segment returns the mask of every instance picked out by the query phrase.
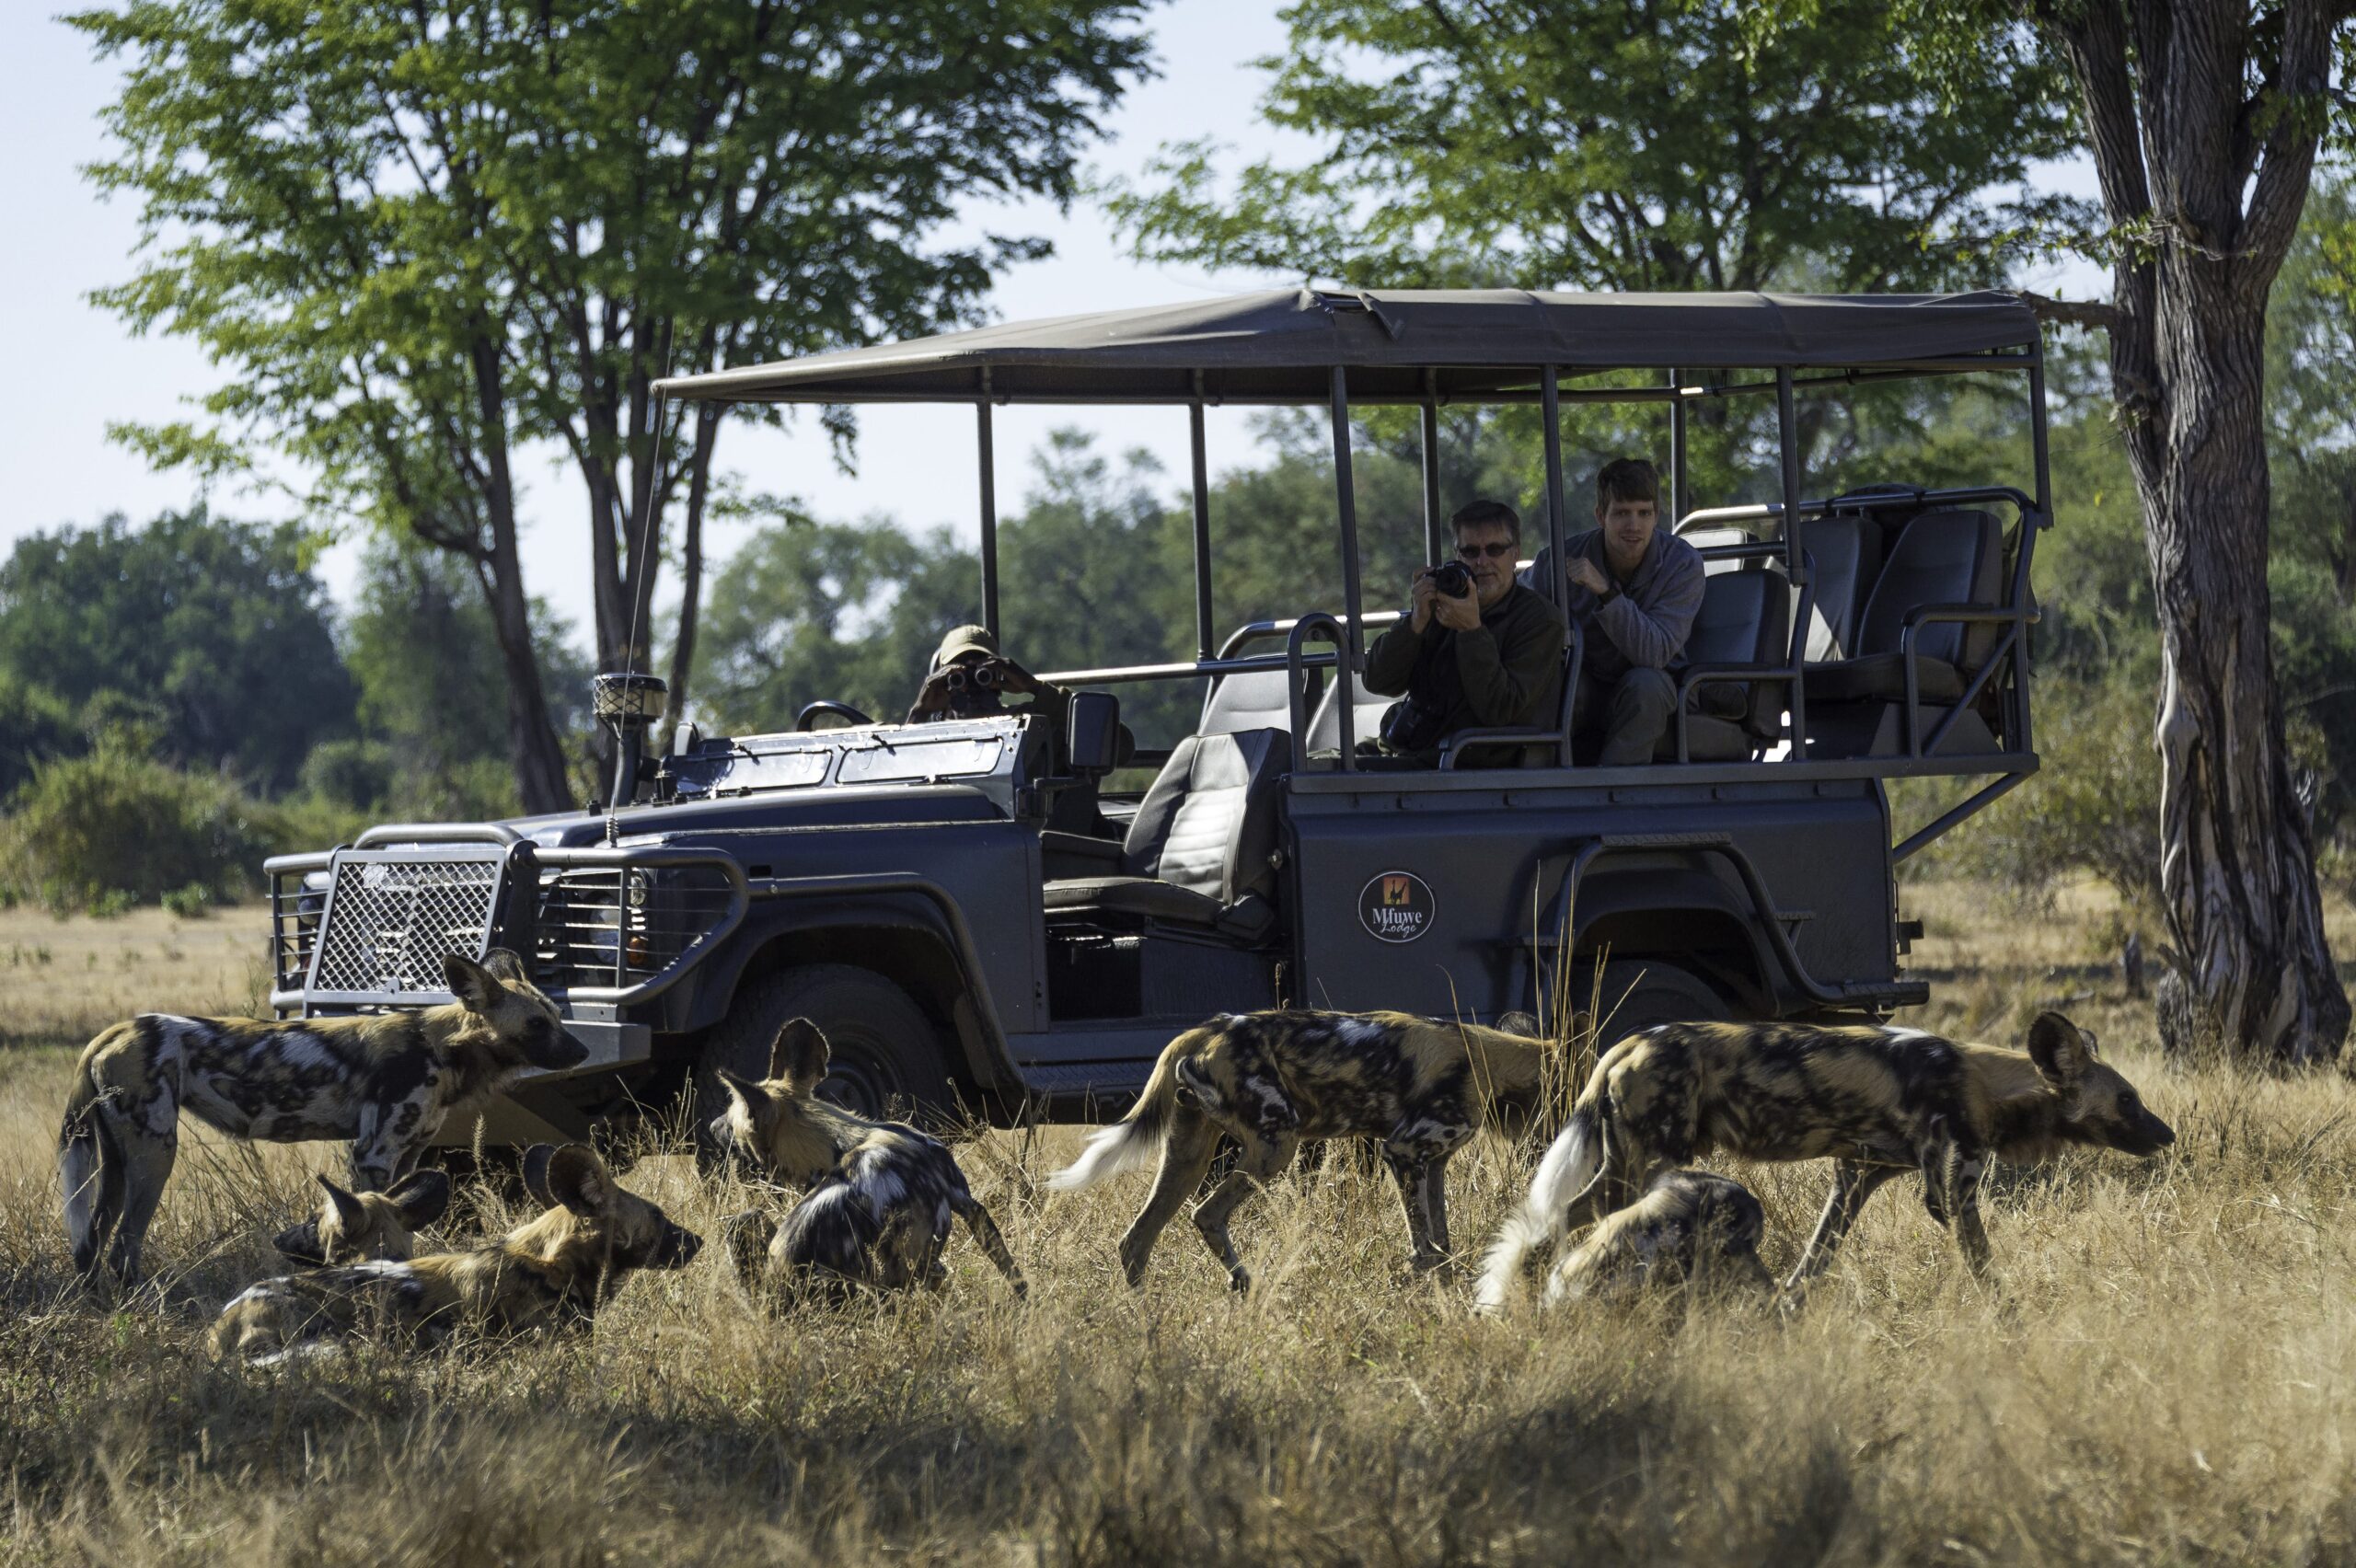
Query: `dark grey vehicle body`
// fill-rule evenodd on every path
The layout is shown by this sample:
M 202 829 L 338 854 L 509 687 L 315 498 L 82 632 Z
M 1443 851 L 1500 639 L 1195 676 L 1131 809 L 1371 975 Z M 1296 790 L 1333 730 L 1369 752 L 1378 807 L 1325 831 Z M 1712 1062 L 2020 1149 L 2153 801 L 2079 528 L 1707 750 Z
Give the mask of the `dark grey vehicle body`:
M 1193 405 L 1199 477 L 1204 402 L 1330 403 L 1340 432 L 1354 402 L 1422 405 L 1428 445 L 1440 399 L 1539 403 L 1547 415 L 1547 543 L 1566 535 L 1556 409 L 1574 398 L 1666 403 L 1672 434 L 1670 513 L 1704 551 L 1727 604 L 1765 605 L 1758 651 L 1685 671 L 1689 688 L 1722 681 L 1750 706 L 1705 748 L 1697 717 L 1646 767 L 1586 767 L 1559 723 L 1504 735 L 1507 750 L 1456 749 L 1435 772 L 1369 771 L 1350 751 L 1380 709 L 1328 691 L 1381 620 L 1358 604 L 1347 439 L 1337 439 L 1337 524 L 1346 602 L 1214 639 L 1207 519 L 1197 510 L 1197 659 L 1172 665 L 1049 674 L 1074 689 L 1182 678 L 1211 690 L 1202 734 L 1183 741 L 1145 805 L 1103 791 L 1103 707 L 1073 715 L 1067 736 L 1022 716 L 717 739 L 690 730 L 610 808 L 504 824 L 384 826 L 333 852 L 274 859 L 276 1005 L 283 1013 L 432 1003 L 443 950 L 503 945 L 526 952 L 595 1055 L 583 1068 L 526 1079 L 485 1125 L 490 1141 L 582 1136 L 600 1119 L 667 1108 L 721 1053 L 744 1051 L 751 1000 L 777 1001 L 780 976 L 815 976 L 920 1032 L 862 1084 L 935 1102 L 962 1098 L 999 1118 L 1115 1114 L 1172 1035 L 1214 1013 L 1287 1004 L 1481 1018 L 1603 997 L 1618 1027 L 1693 1017 L 1877 1016 L 1925 996 L 1902 972 L 1896 864 L 2036 770 L 2028 715 L 2029 556 L 2050 514 L 2037 327 L 2008 295 L 1854 301 L 1729 295 L 1319 294 L 1306 291 L 981 331 L 680 380 L 668 396 L 760 401 L 961 400 L 976 406 L 983 441 L 983 615 L 997 621 L 988 410 L 1007 399 Z M 2027 375 L 2036 453 L 2034 487 L 1801 499 L 1791 408 L 1814 383 L 1989 370 Z M 1784 502 L 1687 513 L 1680 432 L 1689 400 L 1772 394 L 1785 430 Z M 1904 603 L 1900 559 L 1938 561 L 1946 528 L 1981 540 L 1971 594 Z M 1938 821 L 1899 839 L 1885 782 L 1926 774 L 1989 780 Z M 1212 847 L 1185 863 L 1145 842 L 1195 809 Z M 1888 586 L 1818 563 L 1859 537 L 1890 559 Z M 1565 387 L 1562 371 L 1658 366 L 1658 386 Z M 1440 476 L 1426 465 L 1425 537 L 1438 558 Z M 1707 363 L 1766 368 L 1771 377 L 1692 368 Z M 820 1019 L 842 1058 L 845 1020 Z

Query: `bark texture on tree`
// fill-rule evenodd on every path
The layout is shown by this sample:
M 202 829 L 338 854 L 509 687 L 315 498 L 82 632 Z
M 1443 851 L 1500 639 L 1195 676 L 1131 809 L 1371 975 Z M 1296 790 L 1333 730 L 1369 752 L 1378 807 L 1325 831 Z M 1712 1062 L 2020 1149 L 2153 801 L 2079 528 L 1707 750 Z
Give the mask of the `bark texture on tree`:
M 2109 359 L 2124 440 L 2140 494 L 2161 626 L 2164 674 L 2154 734 L 2163 778 L 2161 892 L 2173 950 L 2156 1000 L 2162 1041 L 2172 1049 L 2219 1049 L 2297 1064 L 2336 1059 L 2347 1037 L 2350 1010 L 2325 940 L 2309 823 L 2292 779 L 2272 652 L 2268 579 L 2269 493 L 2263 430 L 2265 306 L 2296 226 L 2321 130 L 2311 107 L 2328 83 L 2330 36 L 2345 7 L 2298 0 L 2282 7 L 2281 49 L 2256 94 L 2248 90 L 2258 16 L 2241 0 L 2092 0 L 2050 9 L 2040 22 L 2062 44 L 2086 104 L 2089 136 L 2117 249 Z

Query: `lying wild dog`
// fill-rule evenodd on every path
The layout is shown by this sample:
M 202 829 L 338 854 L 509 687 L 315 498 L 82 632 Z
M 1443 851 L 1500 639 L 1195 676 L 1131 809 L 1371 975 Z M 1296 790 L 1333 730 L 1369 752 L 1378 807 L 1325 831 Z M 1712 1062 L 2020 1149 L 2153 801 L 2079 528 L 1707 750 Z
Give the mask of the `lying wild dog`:
M 671 1221 L 657 1205 L 618 1187 L 597 1155 L 584 1145 L 539 1146 L 525 1153 L 525 1186 L 548 1211 L 499 1239 L 459 1251 L 305 1271 L 260 1282 L 225 1306 L 211 1333 L 214 1354 L 265 1363 L 302 1349 L 373 1337 L 430 1347 L 462 1331 L 495 1337 L 586 1325 L 633 1270 L 683 1268 L 696 1257 L 701 1239 Z
M 790 1292 L 810 1283 L 895 1290 L 936 1281 L 953 1216 L 962 1218 L 977 1244 L 1021 1296 L 1027 1287 L 1000 1232 L 943 1144 L 908 1125 L 868 1121 L 815 1096 L 827 1070 L 829 1045 L 814 1022 L 796 1018 L 784 1024 L 774 1043 L 768 1079 L 756 1083 L 723 1070 L 720 1075 L 731 1104 L 710 1126 L 713 1140 L 730 1159 L 762 1177 L 807 1190 L 780 1223 L 756 1214 L 733 1216 L 727 1224 L 727 1241 L 745 1283 Z
M 1554 1265 L 1543 1297 L 1549 1308 L 1574 1299 L 1612 1298 L 1667 1285 L 1700 1288 L 1749 1289 L 1773 1287 L 1773 1280 L 1757 1255 L 1764 1227 L 1764 1214 L 1756 1197 L 1738 1182 L 1703 1171 L 1665 1167 L 1655 1173 L 1642 1198 L 1610 1215 Z
M 2096 1058 L 2094 1038 L 2058 1013 L 2042 1012 L 2030 1026 L 2026 1051 L 1950 1042 L 1912 1029 L 1764 1024 L 1665 1024 L 1621 1041 L 1600 1058 L 1562 1133 L 1546 1153 L 1522 1207 L 1508 1218 L 1490 1251 L 1477 1298 L 1491 1309 L 1505 1301 L 1530 1251 L 1633 1201 L 1648 1172 L 1716 1149 L 1756 1160 L 1836 1159 L 1832 1196 L 1785 1288 L 1796 1291 L 1825 1268 L 1868 1197 L 1888 1180 L 1910 1170 L 1923 1172 L 1928 1210 L 1953 1231 L 1974 1271 L 1985 1271 L 1990 1252 L 1976 1205 L 1980 1176 L 1989 1158 L 2034 1163 L 2074 1144 L 2148 1156 L 2174 1142 L 2173 1130 L 2148 1110 L 2123 1077 Z
M 453 1188 L 446 1172 L 422 1170 L 407 1176 L 385 1193 L 352 1193 L 323 1175 L 315 1178 L 326 1195 L 319 1216 L 283 1230 L 273 1240 L 276 1250 L 292 1262 L 314 1266 L 410 1259 L 414 1251 L 413 1233 L 437 1221 L 447 1209 Z
M 588 1049 L 564 1030 L 557 1007 L 531 983 L 521 959 L 495 949 L 482 964 L 452 953 L 443 963 L 454 1003 L 418 1010 L 281 1021 L 144 1014 L 102 1031 L 82 1054 L 64 1113 L 57 1158 L 75 1267 L 87 1279 L 104 1265 L 123 1281 L 137 1277 L 142 1243 L 175 1161 L 181 1110 L 232 1137 L 277 1142 L 348 1138 L 351 1184 L 360 1191 L 382 1190 L 410 1167 L 448 1118 L 473 1113 L 527 1067 L 563 1069 L 585 1062 Z
M 1120 1243 L 1121 1264 L 1131 1286 L 1140 1282 L 1157 1236 L 1203 1182 L 1224 1134 L 1242 1147 L 1233 1170 L 1193 1211 L 1193 1222 L 1240 1291 L 1250 1283 L 1227 1230 L 1230 1215 L 1252 1192 L 1285 1170 L 1303 1140 L 1361 1136 L 1376 1139 L 1402 1194 L 1415 1269 L 1427 1271 L 1449 1262 L 1444 1168 L 1452 1153 L 1500 1112 L 1534 1106 L 1550 1046 L 1527 1014 L 1508 1014 L 1496 1029 L 1387 1012 L 1344 1014 L 1307 1010 L 1276 1010 L 1219 1017 L 1172 1040 L 1126 1119 L 1093 1135 L 1080 1160 L 1049 1180 L 1054 1189 L 1081 1190 L 1160 1154 L 1160 1170 L 1149 1201 Z

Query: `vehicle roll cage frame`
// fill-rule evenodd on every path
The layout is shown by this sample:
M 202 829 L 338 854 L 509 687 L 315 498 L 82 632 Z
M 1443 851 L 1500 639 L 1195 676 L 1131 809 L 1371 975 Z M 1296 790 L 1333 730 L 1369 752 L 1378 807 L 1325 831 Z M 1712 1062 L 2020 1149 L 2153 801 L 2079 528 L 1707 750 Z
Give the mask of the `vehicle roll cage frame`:
M 1669 405 L 1669 509 L 1678 526 L 1782 523 L 1781 538 L 1703 548 L 1705 559 L 1777 559 L 1799 595 L 1784 663 L 1703 665 L 1681 673 L 1676 723 L 1677 765 L 1577 768 L 1580 782 L 1613 787 L 1673 779 L 1691 784 L 1994 774 L 1996 778 L 1894 847 L 1902 861 L 2023 781 L 2037 769 L 2027 696 L 2030 654 L 2024 628 L 2039 618 L 2027 595 L 2035 535 L 2052 521 L 2042 344 L 2032 338 L 2025 348 L 1926 356 L 1808 374 L 1780 364 L 1768 380 L 1691 381 L 1673 368 L 1659 386 L 1563 386 L 1563 365 L 1545 362 L 1526 367 L 1537 385 L 1443 393 L 1437 365 L 1424 367 L 1421 396 L 1350 395 L 1348 366 L 1335 363 L 1326 373 L 1343 585 L 1343 611 L 1248 624 L 1216 639 L 1205 413 L 1213 405 L 1303 407 L 1300 396 L 1207 393 L 1203 370 L 1192 370 L 1188 411 L 1196 659 L 1188 662 L 1047 672 L 1041 677 L 1066 686 L 1109 685 L 1281 670 L 1287 673 L 1294 735 L 1302 735 L 1309 672 L 1340 665 L 1362 672 L 1366 628 L 1396 620 L 1398 613 L 1364 611 L 1349 423 L 1352 407 L 1415 407 L 1419 410 L 1426 561 L 1438 561 L 1446 522 L 1440 497 L 1438 413 L 1441 407 L 1538 405 L 1542 410 L 1547 546 L 1559 561 L 1568 536 L 1560 419 L 1564 403 Z M 1835 503 L 1802 499 L 1795 400 L 1798 390 L 1990 372 L 2025 373 L 2029 395 L 2035 496 L 2006 486 L 1836 497 L 1843 512 L 2003 502 L 2017 513 L 2007 607 L 1933 604 L 1910 610 L 1902 628 L 1904 752 L 1896 756 L 1820 759 L 1808 757 L 1805 654 L 1816 585 L 1805 524 Z M 1689 512 L 1687 409 L 1700 400 L 1770 395 L 1775 398 L 1782 502 Z M 1773 761 L 1691 763 L 1685 698 L 1702 685 L 1736 681 L 1778 684 L 1787 690 L 1787 755 Z M 973 403 L 976 417 L 981 617 L 994 636 L 1000 631 L 993 406 L 1018 400 L 993 388 L 990 365 L 978 365 L 971 392 L 862 386 L 845 402 Z M 1998 624 L 2003 631 L 1956 701 L 1925 734 L 1914 648 L 1926 626 Z M 1936 749 L 1999 673 L 2004 751 L 1941 758 Z M 1354 704 L 1339 700 L 1341 753 L 1324 768 L 1297 762 L 1297 789 L 1356 789 Z M 1025 391 L 1022 403 L 1172 406 L 1171 395 L 1090 389 L 1068 393 Z M 1557 766 L 1570 764 L 1566 724 L 1468 735 L 1553 749 Z M 1470 788 L 1458 746 L 1417 787 Z M 1575 681 L 1584 651 L 1562 593 L 1547 584 L 1569 633 L 1569 675 Z M 1369 310 L 1360 297 L 1322 294 L 1328 312 Z M 1242 654 L 1247 642 L 1285 635 L 1284 653 Z M 662 422 L 668 384 L 657 386 L 656 428 Z M 1580 364 L 1575 375 L 1610 374 L 1611 366 Z M 1408 776 L 1385 771 L 1384 788 L 1400 787 Z M 1332 652 L 1309 653 L 1310 641 L 1324 641 Z

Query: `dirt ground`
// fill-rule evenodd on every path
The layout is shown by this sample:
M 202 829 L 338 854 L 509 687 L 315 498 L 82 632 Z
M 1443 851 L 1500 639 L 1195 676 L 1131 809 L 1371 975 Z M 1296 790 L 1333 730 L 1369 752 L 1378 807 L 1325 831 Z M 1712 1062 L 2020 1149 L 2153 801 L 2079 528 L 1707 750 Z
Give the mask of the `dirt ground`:
M 586 1334 L 410 1361 L 380 1353 L 272 1373 L 211 1365 L 201 1349 L 211 1312 L 272 1265 L 265 1237 L 302 1209 L 331 1147 L 253 1149 L 190 1139 L 149 1247 L 160 1288 L 109 1308 L 66 1278 L 51 1155 L 73 1043 L 126 1010 L 247 1006 L 259 986 L 260 913 L 60 924 L 18 910 L 0 918 L 0 990 L 18 1048 L 0 1053 L 0 1562 L 2090 1562 L 2344 1561 L 2356 1554 L 2355 1089 L 2337 1077 L 2273 1078 L 2161 1061 L 2147 1003 L 2117 978 L 2115 912 L 2090 888 L 2026 914 L 1983 888 L 1949 882 L 1911 894 L 1936 997 L 1911 1023 L 2009 1043 L 2044 1005 L 2080 1018 L 2180 1136 L 2154 1161 L 2090 1154 L 1995 1175 L 1986 1203 L 1999 1282 L 1973 1285 L 1907 1181 L 1884 1190 L 1822 1290 L 1797 1319 L 1657 1306 L 1475 1318 L 1466 1281 L 1411 1282 L 1395 1196 L 1341 1160 L 1287 1179 L 1242 1212 L 1236 1233 L 1260 1285 L 1240 1300 L 1184 1225 L 1167 1234 L 1141 1292 L 1121 1286 L 1112 1254 L 1147 1179 L 1051 1197 L 1042 1180 L 1078 1149 L 1078 1129 L 993 1135 L 960 1151 L 1034 1286 L 1020 1304 L 961 1238 L 941 1296 L 770 1318 L 745 1300 L 714 1247 L 687 1272 L 634 1278 Z M 1484 1138 L 1451 1171 L 1455 1233 L 1477 1247 L 1527 1177 L 1535 1150 Z M 1793 1258 L 1826 1188 L 1821 1169 L 1738 1169 L 1769 1207 L 1771 1264 Z M 684 1159 L 653 1156 L 628 1183 L 703 1232 L 753 1194 L 699 1183 Z M 470 1197 L 450 1235 L 505 1222 L 495 1197 Z M 2334 913 L 2336 951 L 2356 936 L 2346 909 Z

